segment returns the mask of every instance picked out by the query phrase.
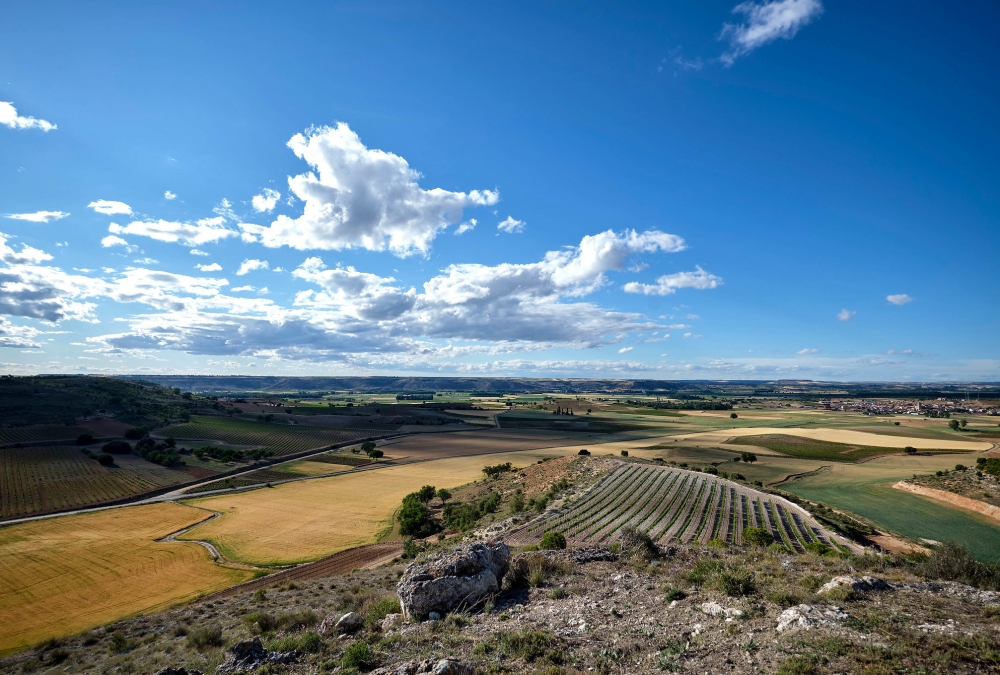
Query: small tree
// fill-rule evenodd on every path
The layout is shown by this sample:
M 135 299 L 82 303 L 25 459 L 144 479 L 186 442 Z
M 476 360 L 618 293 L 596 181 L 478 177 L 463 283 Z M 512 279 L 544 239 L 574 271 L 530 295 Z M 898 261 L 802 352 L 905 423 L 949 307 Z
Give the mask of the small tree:
M 99 463 L 104 466 L 110 466 L 114 464 L 114 459 L 111 454 L 105 453 L 101 453 L 97 458 Z
M 757 461 L 757 457 L 755 453 L 749 452 L 741 452 L 741 461 L 748 463 L 753 463 Z
M 591 453 L 586 449 L 581 449 L 578 453 L 578 455 L 585 456 L 589 456 Z
M 443 506 L 452 496 L 450 492 L 446 488 L 442 488 L 437 490 L 436 495 L 440 500 Z
M 621 450 L 620 455 L 623 457 L 627 457 L 629 456 L 629 452 L 626 450 Z
M 912 455 L 916 454 L 917 450 L 915 447 L 910 446 L 906 446 L 904 449 L 904 453 L 908 455 Z
M 417 497 L 422 503 L 426 504 L 432 500 L 436 496 L 437 492 L 435 486 L 425 485 L 416 493 Z
M 948 424 L 949 428 L 953 430 L 958 430 L 960 425 L 958 420 L 950 420 Z
M 730 414 L 730 418 L 733 419 L 737 419 L 738 417 L 737 412 L 736 414 L 735 412 Z
M 384 455 L 383 451 L 377 449 L 370 451 L 369 456 L 373 461 L 377 462 L 378 459 L 383 457 Z
M 88 445 L 94 443 L 94 436 L 89 433 L 85 433 L 79 435 L 76 440 L 76 445 Z
M 362 443 L 360 448 L 362 452 L 370 455 L 371 451 L 375 450 L 376 446 L 374 442 L 370 441 L 366 441 Z
M 544 549 L 549 549 L 554 550 L 567 548 L 567 542 L 565 537 L 561 532 L 555 531 L 550 531 L 545 533 L 539 545 L 539 548 Z
M 963 429 L 964 428 L 967 426 L 968 422 L 968 420 L 963 418 L 963 419 L 960 420 L 960 425 Z
M 742 535 L 744 543 L 756 546 L 767 547 L 775 541 L 773 536 L 767 528 L 748 527 L 743 530 Z

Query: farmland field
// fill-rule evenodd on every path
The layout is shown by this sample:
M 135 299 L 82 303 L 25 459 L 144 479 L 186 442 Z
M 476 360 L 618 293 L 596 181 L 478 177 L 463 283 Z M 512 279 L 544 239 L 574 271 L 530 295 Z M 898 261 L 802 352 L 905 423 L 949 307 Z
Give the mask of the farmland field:
M 790 550 L 803 553 L 805 543 L 819 542 L 841 548 L 855 548 L 852 544 L 821 527 L 807 512 L 786 500 L 707 474 L 671 468 L 624 463 L 583 496 L 564 509 L 558 509 L 520 528 L 507 537 L 510 543 L 518 545 L 537 544 L 546 531 L 560 530 L 574 546 L 613 542 L 625 526 L 633 526 L 660 543 L 704 543 L 717 538 L 731 543 L 742 544 L 742 532 L 745 527 L 764 527 Z
M 164 503 L 67 516 L 0 528 L 0 626 L 0 653 L 37 643 L 46 638 L 72 634 L 145 611 L 158 609 L 238 583 L 252 576 L 250 572 L 224 568 L 211 562 L 207 550 L 195 544 L 156 542 L 158 538 L 204 519 L 208 513 L 190 507 Z
M 899 454 L 899 448 L 891 447 L 878 447 L 840 443 L 836 443 L 793 435 L 781 434 L 764 434 L 758 435 L 740 436 L 727 442 L 726 444 L 763 447 L 790 456 L 811 459 L 847 462 L 885 454 Z M 943 450 L 948 453 L 956 450 Z
M 346 548 L 375 542 L 378 532 L 389 524 L 393 513 L 405 495 L 426 484 L 451 488 L 482 478 L 482 466 L 502 461 L 511 462 L 516 466 L 532 463 L 545 457 L 560 456 L 577 451 L 574 447 L 450 458 L 280 485 L 237 494 L 204 498 L 190 501 L 194 505 L 221 512 L 222 516 L 190 530 L 181 538 L 210 540 L 229 559 L 256 564 L 273 565 L 310 561 Z M 282 522 L 281 529 L 273 525 Z
M 908 479 L 914 474 L 952 467 L 961 457 L 942 455 L 923 458 L 882 457 L 860 465 L 835 464 L 816 473 L 781 485 L 783 489 L 803 497 L 856 513 L 889 530 L 917 539 L 924 538 L 958 543 L 966 546 L 973 555 L 985 561 L 996 562 L 1000 559 L 1000 528 L 984 517 L 944 505 L 927 498 L 893 489 L 892 484 L 899 480 Z M 927 460 L 921 464 L 912 460 Z
M 203 440 L 217 440 L 234 445 L 251 446 L 271 448 L 279 456 L 340 443 L 384 435 L 388 431 L 380 429 L 347 427 L 343 428 L 285 425 L 229 419 L 221 417 L 193 416 L 190 422 L 171 426 L 157 431 L 160 436 L 172 436 L 179 441 L 190 439 Z
M 0 518 L 8 519 L 84 507 L 115 500 L 145 492 L 190 478 L 183 474 L 147 463 L 137 457 L 119 461 L 123 464 L 122 468 L 107 468 L 81 453 L 78 448 L 70 446 L 50 447 L 0 448 Z M 135 470 L 130 470 L 126 462 L 136 465 Z
M 758 435 L 791 434 L 805 438 L 833 443 L 890 448 L 903 448 L 909 445 L 918 449 L 937 449 L 978 451 L 991 449 L 992 444 L 988 442 L 931 438 L 922 438 L 878 433 L 881 429 L 873 428 L 871 432 L 846 429 L 815 427 L 804 428 L 797 422 L 786 426 L 772 425 L 754 428 L 753 433 Z M 685 441 L 700 441 L 722 443 L 728 438 L 745 434 L 737 433 L 731 428 L 683 436 Z
M 54 425 L 36 425 L 23 427 L 0 427 L 0 444 L 22 443 L 29 442 L 75 439 L 81 434 L 89 432 L 86 428 L 78 426 Z

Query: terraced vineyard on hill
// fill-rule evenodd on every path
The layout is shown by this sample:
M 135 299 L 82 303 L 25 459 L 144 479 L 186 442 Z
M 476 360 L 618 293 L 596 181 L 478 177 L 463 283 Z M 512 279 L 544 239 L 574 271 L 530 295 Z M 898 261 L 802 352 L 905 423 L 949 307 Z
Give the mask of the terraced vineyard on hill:
M 515 545 L 537 544 L 545 532 L 554 530 L 562 532 L 571 544 L 582 545 L 614 541 L 625 526 L 635 527 L 659 543 L 707 543 L 715 538 L 729 543 L 742 544 L 742 532 L 747 527 L 764 527 L 791 551 L 803 552 L 807 543 L 818 542 L 843 550 L 856 548 L 853 544 L 821 527 L 806 511 L 788 501 L 709 474 L 672 468 L 623 463 L 578 500 L 561 509 L 556 509 L 511 532 L 506 541 Z
M 280 456 L 331 445 L 385 435 L 391 431 L 382 429 L 351 427 L 324 427 L 284 425 L 206 416 L 192 416 L 190 422 L 171 426 L 157 431 L 158 435 L 172 436 L 179 441 L 190 439 L 218 440 L 234 445 L 268 447 L 274 450 L 276 455 Z
M 0 428 L 0 444 L 5 444 L 70 439 L 74 439 L 81 434 L 89 433 L 87 429 L 78 426 L 56 425 L 35 425 L 33 426 Z

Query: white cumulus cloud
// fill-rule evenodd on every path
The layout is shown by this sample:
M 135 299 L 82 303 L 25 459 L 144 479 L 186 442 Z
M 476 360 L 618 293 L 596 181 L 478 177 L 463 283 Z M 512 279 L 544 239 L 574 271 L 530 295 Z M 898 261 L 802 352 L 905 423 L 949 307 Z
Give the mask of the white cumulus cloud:
M 101 245 L 106 248 L 116 246 L 123 246 L 127 248 L 132 248 L 126 240 L 115 235 L 107 235 L 101 241 Z
M 264 188 L 261 194 L 255 195 L 250 202 L 254 210 L 260 213 L 270 212 L 274 210 L 275 206 L 281 195 L 279 191 L 269 188 Z
M 166 191 L 165 191 L 163 196 L 167 200 L 173 200 L 177 198 L 176 194 L 169 190 L 168 190 Z
M 197 264 L 195 267 L 203 272 L 208 272 L 221 271 L 222 267 L 217 263 L 213 263 L 209 264 Z
M 16 109 L 11 102 L 4 102 L 0 101 L 0 123 L 12 129 L 28 129 L 35 128 L 47 132 L 58 128 L 56 125 L 45 120 L 32 117 L 19 116 Z
M 206 256 L 206 257 L 210 255 L 208 252 L 197 249 L 191 249 L 189 252 L 190 254 L 198 256 Z
M 255 259 L 245 259 L 236 273 L 239 276 L 245 275 L 250 272 L 261 269 L 268 269 L 269 265 L 268 261 Z
M 621 354 L 627 353 L 633 351 L 634 347 L 630 346 L 626 347 L 624 347 L 618 350 L 618 353 Z
M 40 223 L 47 223 L 67 217 L 71 213 L 59 211 L 37 211 L 39 212 L 28 213 L 10 214 L 5 217 L 12 219 Z
M 845 308 L 836 314 L 836 318 L 841 321 L 850 321 L 856 314 L 856 312 Z
M 510 216 L 509 217 L 497 224 L 497 229 L 508 234 L 513 233 L 519 233 L 523 231 L 526 224 L 525 221 L 517 220 Z
M 692 272 L 681 272 L 662 276 L 657 279 L 655 284 L 644 284 L 637 282 L 629 282 L 623 286 L 626 293 L 640 293 L 646 295 L 667 295 L 675 293 L 678 289 L 689 288 L 704 290 L 716 288 L 724 282 L 721 278 L 705 271 L 700 266 L 696 266 L 696 270 Z
M 823 11 L 823 6 L 820 0 L 775 0 L 759 4 L 752 2 L 744 2 L 737 5 L 732 10 L 734 14 L 743 14 L 745 21 L 739 24 L 724 24 L 720 38 L 729 41 L 730 48 L 721 58 L 724 64 L 731 65 L 735 59 L 777 39 L 791 39 L 804 26 L 816 19 Z
M 114 201 L 101 199 L 89 203 L 88 207 L 99 213 L 107 215 L 116 215 L 121 214 L 128 215 L 132 215 L 132 209 L 129 205 L 119 201 Z
M 269 227 L 241 223 L 246 238 L 256 239 L 269 247 L 287 246 L 298 249 L 341 250 L 347 248 L 362 248 L 375 251 L 388 250 L 399 256 L 426 253 L 439 231 L 461 220 L 464 208 L 498 203 L 499 194 L 494 191 L 451 192 L 440 188 L 425 190 L 418 183 L 420 175 L 404 158 L 389 152 L 367 148 L 346 123 L 332 127 L 320 127 L 292 137 L 288 145 L 295 155 L 309 164 L 313 171 L 288 178 L 289 191 L 304 203 L 303 214 L 297 218 L 280 215 Z
M 899 306 L 905 305 L 913 300 L 913 298 L 906 294 L 894 294 L 892 295 L 887 295 L 886 300 L 890 303 Z

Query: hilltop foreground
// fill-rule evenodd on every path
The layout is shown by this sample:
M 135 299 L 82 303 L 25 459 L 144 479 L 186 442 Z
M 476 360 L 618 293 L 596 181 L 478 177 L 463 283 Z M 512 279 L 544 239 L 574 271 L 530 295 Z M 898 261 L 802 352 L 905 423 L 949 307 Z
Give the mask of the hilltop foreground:
M 950 579 L 997 589 L 1000 576 L 995 568 L 972 561 L 955 548 L 942 547 L 927 557 L 790 554 L 769 547 L 657 548 L 640 541 L 624 547 L 517 552 L 500 594 L 484 606 L 431 621 L 400 625 L 384 618 L 400 610 L 394 588 L 405 567 L 401 564 L 252 591 L 116 623 L 62 641 L 51 641 L 0 662 L 4 672 L 69 673 L 154 673 L 169 667 L 214 673 L 235 643 L 257 636 L 280 657 L 253 670 L 263 674 L 386 672 L 414 672 L 422 660 L 456 659 L 479 673 L 667 672 L 803 673 L 994 672 L 1000 665 L 1000 594 Z M 338 636 L 331 623 L 348 611 L 358 612 L 366 624 L 355 633 Z M 439 550 L 432 546 L 421 558 Z

